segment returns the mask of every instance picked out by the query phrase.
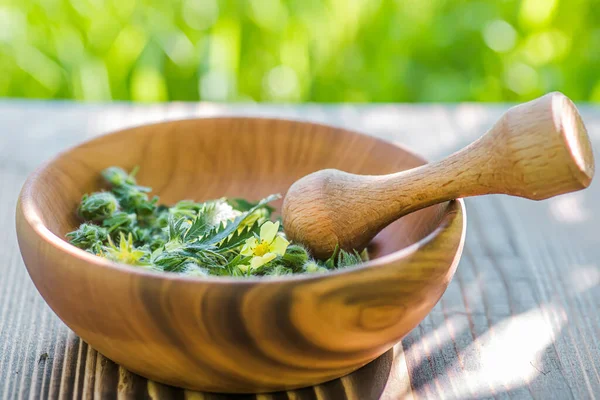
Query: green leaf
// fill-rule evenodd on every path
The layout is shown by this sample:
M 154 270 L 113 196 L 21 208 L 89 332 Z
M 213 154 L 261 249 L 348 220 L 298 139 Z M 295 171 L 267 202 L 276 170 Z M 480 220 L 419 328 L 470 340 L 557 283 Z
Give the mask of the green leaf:
M 152 190 L 144 187 L 129 185 L 121 185 L 113 188 L 112 191 L 119 201 L 120 204 L 125 211 L 132 212 L 136 212 L 142 215 L 148 215 L 153 213 L 156 207 L 158 197 L 153 197 L 150 201 L 146 193 Z
M 121 231 L 127 231 L 131 230 L 137 221 L 137 217 L 135 213 L 128 213 L 121 211 L 119 211 L 114 213 L 111 217 L 103 221 L 103 226 L 107 228 L 108 232 L 111 233 Z
M 281 257 L 281 261 L 284 266 L 294 271 L 301 271 L 303 266 L 309 259 L 309 255 L 307 251 L 302 245 L 292 244 L 287 247 L 285 254 Z
M 67 233 L 66 237 L 68 238 L 70 243 L 82 249 L 92 249 L 93 253 L 97 253 L 103 243 L 107 238 L 107 229 L 88 223 L 83 223 L 77 230 Z
M 126 183 L 135 184 L 135 179 L 132 183 L 129 179 L 129 176 L 122 168 L 113 166 L 105 169 L 101 172 L 102 177 L 112 186 L 120 186 Z
M 176 218 L 172 216 L 169 220 L 168 229 L 168 237 L 169 241 L 182 241 L 188 228 L 187 222 L 185 218 L 180 218 L 176 219 Z
M 227 263 L 227 259 L 223 256 L 216 252 L 210 249 L 204 249 L 198 252 L 194 252 L 192 248 L 186 246 L 180 251 L 191 259 L 197 260 L 197 262 L 204 266 L 212 268 L 223 268 Z
M 291 269 L 282 265 L 275 265 L 274 267 L 267 271 L 265 275 L 272 276 L 276 276 L 289 275 L 294 273 L 295 272 Z
M 245 212 L 250 210 L 257 205 L 261 202 L 256 203 L 250 202 L 242 198 L 228 198 L 226 201 L 235 209 L 239 211 Z M 269 216 L 275 209 L 272 207 L 267 205 L 263 208 L 268 211 Z
M 183 217 L 194 218 L 203 207 L 203 203 L 199 203 L 189 200 L 183 200 L 176 203 L 173 207 L 169 208 L 169 213 L 177 218 Z
M 189 228 L 185 233 L 183 237 L 183 241 L 189 241 L 197 239 L 206 234 L 211 228 L 211 226 L 207 220 L 207 215 L 203 213 L 199 213 L 194 219 L 194 220 Z
M 228 268 L 232 268 L 243 264 L 249 263 L 252 257 L 250 256 L 244 256 L 240 254 L 239 254 L 231 260 L 227 265 Z
M 153 264 L 157 265 L 161 267 L 166 271 L 174 271 L 184 263 L 187 259 L 187 257 L 181 255 L 168 252 L 166 252 L 159 255 L 152 260 Z
M 341 249 L 337 245 L 333 253 L 330 258 L 324 261 L 324 266 L 328 269 L 342 268 L 359 264 L 363 262 L 360 254 L 355 250 L 351 253 Z
M 224 252 L 229 251 L 236 248 L 240 246 L 248 239 L 252 237 L 260 232 L 260 224 L 257 220 L 252 226 L 243 229 L 242 231 L 236 230 L 230 237 L 225 239 L 222 243 L 218 245 L 218 252 Z
M 303 267 L 303 271 L 307 273 L 325 273 L 329 270 L 328 269 L 322 266 L 317 262 L 313 260 L 309 260 Z
M 361 255 L 355 250 L 351 253 L 343 250 L 341 250 L 338 256 L 337 264 L 337 268 L 343 268 L 356 265 L 362 263 Z
M 324 263 L 326 268 L 330 269 L 334 269 L 335 267 L 336 257 L 339 250 L 339 247 L 336 243 L 336 246 L 332 254 Z
M 245 213 L 237 217 L 232 221 L 229 222 L 219 230 L 218 226 L 209 231 L 204 237 L 199 240 L 199 244 L 206 246 L 216 245 L 216 244 L 221 242 L 239 228 L 240 224 L 251 214 L 255 211 L 263 207 L 268 203 L 282 197 L 279 195 L 271 195 L 262 200 Z
M 119 203 L 116 197 L 111 192 L 95 192 L 95 193 L 83 195 L 81 202 L 78 209 L 78 213 L 81 218 L 86 221 L 93 221 L 100 222 L 112 216 L 119 208 Z

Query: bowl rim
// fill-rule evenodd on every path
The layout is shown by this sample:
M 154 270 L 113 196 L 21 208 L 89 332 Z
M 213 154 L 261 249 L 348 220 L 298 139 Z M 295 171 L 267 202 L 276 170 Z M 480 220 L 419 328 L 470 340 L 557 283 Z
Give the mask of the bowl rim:
M 46 161 L 40 164 L 26 179 L 19 194 L 17 206 L 17 220 L 20 215 L 38 237 L 56 250 L 90 264 L 117 272 L 137 275 L 150 279 L 162 279 L 174 282 L 179 281 L 188 282 L 235 285 L 256 284 L 271 284 L 326 279 L 350 273 L 383 266 L 400 260 L 414 253 L 439 236 L 443 231 L 456 222 L 456 218 L 462 215 L 461 234 L 455 257 L 461 253 L 465 242 L 467 218 L 464 200 L 460 198 L 447 202 L 448 206 L 453 202 L 457 203 L 458 211 L 442 219 L 438 226 L 427 235 L 414 243 L 394 252 L 349 268 L 335 269 L 322 274 L 295 274 L 276 276 L 244 277 L 222 276 L 192 276 L 174 273 L 169 273 L 112 261 L 89 253 L 73 245 L 53 232 L 44 224 L 33 199 L 34 195 L 33 189 L 45 169 L 65 155 L 77 149 L 114 136 L 121 135 L 143 128 L 197 121 L 224 120 L 258 120 L 266 122 L 287 122 L 337 130 L 399 148 L 425 163 L 429 162 L 422 156 L 414 152 L 404 145 L 351 129 L 336 125 L 291 118 L 265 117 L 258 117 L 238 115 L 224 116 L 179 118 L 131 125 L 124 128 L 105 132 L 65 148 Z M 17 228 L 17 236 L 21 235 Z

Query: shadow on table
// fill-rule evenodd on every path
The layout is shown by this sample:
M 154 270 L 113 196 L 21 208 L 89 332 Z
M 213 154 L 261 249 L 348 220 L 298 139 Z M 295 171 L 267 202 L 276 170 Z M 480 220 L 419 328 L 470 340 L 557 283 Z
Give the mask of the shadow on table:
M 572 339 L 566 337 L 570 322 L 572 327 L 576 322 L 569 320 L 563 301 L 574 301 L 575 296 L 583 297 L 592 286 L 598 283 L 598 268 L 594 265 L 585 270 L 581 268 L 571 270 L 571 279 L 579 279 L 583 276 L 591 277 L 588 282 L 579 282 L 580 289 L 568 294 L 565 299 L 554 297 L 549 301 L 508 316 L 496 315 L 492 312 L 487 316 L 495 320 L 483 328 L 479 322 L 484 316 L 472 312 L 469 323 L 460 323 L 463 314 L 454 319 L 451 310 L 445 317 L 445 323 L 430 330 L 418 327 L 406 336 L 402 343 L 411 381 L 410 392 L 394 393 L 393 398 L 401 399 L 414 396 L 418 398 L 435 399 L 442 397 L 463 400 L 502 397 L 519 398 L 577 398 L 579 392 L 574 390 L 567 378 L 561 358 L 581 362 L 579 355 L 569 358 L 568 354 L 558 354 L 557 343 Z M 591 346 L 588 342 L 581 347 Z

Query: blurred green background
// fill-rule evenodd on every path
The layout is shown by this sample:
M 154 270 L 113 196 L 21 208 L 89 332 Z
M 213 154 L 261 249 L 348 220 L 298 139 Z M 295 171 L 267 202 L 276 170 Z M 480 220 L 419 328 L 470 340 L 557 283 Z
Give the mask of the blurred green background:
M 556 89 L 578 101 L 600 101 L 600 0 L 497 0 L 479 1 L 455 0 L 31 0 L 0 0 L 0 97 L 63 98 L 90 101 L 128 100 L 141 101 L 188 100 L 284 102 L 401 102 L 524 101 Z

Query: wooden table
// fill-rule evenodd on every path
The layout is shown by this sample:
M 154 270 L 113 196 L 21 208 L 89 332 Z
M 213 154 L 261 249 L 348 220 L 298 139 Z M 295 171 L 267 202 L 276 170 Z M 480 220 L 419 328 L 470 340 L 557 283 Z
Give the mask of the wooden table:
M 540 202 L 500 196 L 467 200 L 467 241 L 458 272 L 443 297 L 427 318 L 391 351 L 349 377 L 294 392 L 256 396 L 262 399 L 306 399 L 491 398 L 586 399 L 600 397 L 600 237 L 600 178 L 588 190 Z M 196 116 L 235 115 L 274 116 L 315 121 L 348 127 L 404 144 L 434 161 L 460 148 L 484 132 L 508 106 L 459 105 L 279 106 L 196 104 L 141 105 L 82 105 L 66 102 L 0 101 L 0 306 L 0 398 L 151 398 L 224 399 L 232 396 L 196 393 L 158 384 L 132 374 L 103 357 L 78 338 L 52 313 L 33 285 L 22 262 L 15 237 L 14 214 L 17 195 L 26 176 L 42 162 L 67 147 L 107 131 L 148 122 Z M 600 153 L 600 107 L 581 105 L 580 109 L 596 148 Z

